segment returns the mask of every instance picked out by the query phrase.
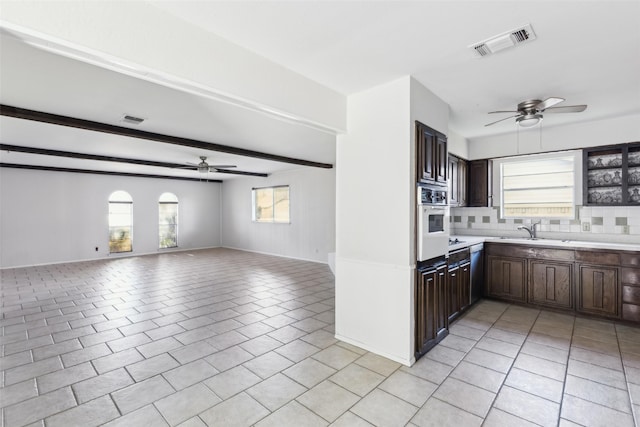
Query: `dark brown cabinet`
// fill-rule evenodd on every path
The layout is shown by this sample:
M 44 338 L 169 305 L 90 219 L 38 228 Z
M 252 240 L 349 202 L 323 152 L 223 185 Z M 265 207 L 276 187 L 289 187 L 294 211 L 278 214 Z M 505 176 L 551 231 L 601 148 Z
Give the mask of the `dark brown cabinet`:
M 512 301 L 524 302 L 526 298 L 527 269 L 529 253 L 528 248 L 516 245 L 496 243 L 485 243 L 486 264 L 485 275 L 485 295 L 495 298 L 504 299 Z
M 418 270 L 418 274 L 416 290 L 416 359 L 425 353 L 445 337 L 448 333 L 448 301 L 447 278 L 447 268 L 446 263 L 435 267 L 422 270 Z
M 417 162 L 417 182 L 440 185 L 447 185 L 447 139 L 445 135 L 419 122 L 416 122 Z
M 470 271 L 470 252 L 468 248 L 451 253 L 449 258 L 448 267 L 448 317 L 450 323 L 466 310 L 470 304 L 470 282 L 471 278 Z
M 492 297 L 517 301 L 525 301 L 525 292 L 527 264 L 526 259 L 492 255 L 487 255 L 487 294 Z
M 622 318 L 625 320 L 640 322 L 640 254 L 636 253 L 630 253 L 621 255 L 621 269 L 620 273 L 622 289 Z
M 573 276 L 574 262 L 557 262 L 541 259 L 541 260 L 529 260 L 529 270 L 530 274 L 528 287 L 529 293 L 529 302 L 535 304 L 553 307 L 570 309 L 573 308 Z
M 453 155 L 448 155 L 448 172 L 449 202 L 450 206 L 459 207 L 467 206 L 468 167 L 466 160 L 457 157 Z
M 596 266 L 582 264 L 578 264 L 578 304 L 577 309 L 579 312 L 588 313 L 611 317 L 618 317 L 618 267 Z
M 468 161 L 468 170 L 467 205 L 471 207 L 491 207 L 493 203 L 492 182 L 492 161 L 487 159 Z
M 604 205 L 623 206 L 621 205 L 640 206 L 640 144 L 636 143 L 593 148 L 583 150 L 583 176 L 584 180 L 583 187 L 583 199 L 586 205 L 600 206 Z
M 521 295 L 526 295 L 526 302 L 533 305 L 579 312 L 585 314 L 640 323 L 640 252 L 578 248 L 569 249 L 546 246 L 486 242 L 484 246 L 487 257 L 485 277 L 485 296 L 506 300 L 524 302 Z

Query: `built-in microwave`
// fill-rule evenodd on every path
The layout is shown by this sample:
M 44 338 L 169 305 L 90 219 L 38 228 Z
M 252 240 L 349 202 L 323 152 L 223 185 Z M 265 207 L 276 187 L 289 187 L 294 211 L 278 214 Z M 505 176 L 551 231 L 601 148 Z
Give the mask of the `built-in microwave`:
M 448 253 L 450 230 L 450 210 L 447 204 L 447 190 L 440 187 L 434 187 L 418 186 L 417 191 L 417 261 L 424 261 L 441 256 L 446 256 Z

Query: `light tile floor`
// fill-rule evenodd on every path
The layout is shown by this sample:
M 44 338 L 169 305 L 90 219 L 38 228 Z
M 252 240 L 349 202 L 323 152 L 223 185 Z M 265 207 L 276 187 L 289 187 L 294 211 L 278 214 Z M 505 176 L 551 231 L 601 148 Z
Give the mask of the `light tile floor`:
M 452 326 L 448 337 L 410 368 L 334 339 L 334 278 L 325 265 L 225 249 L 215 249 L 98 261 L 1 270 L 2 286 L 2 345 L 0 402 L 3 426 L 206 426 L 457 426 L 633 426 L 640 415 L 640 328 L 482 300 Z

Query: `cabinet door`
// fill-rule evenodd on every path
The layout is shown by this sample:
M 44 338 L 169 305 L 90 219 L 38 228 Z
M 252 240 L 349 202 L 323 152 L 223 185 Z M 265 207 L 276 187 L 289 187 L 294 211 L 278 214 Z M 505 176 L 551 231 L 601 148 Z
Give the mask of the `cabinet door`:
M 421 182 L 427 183 L 447 185 L 447 169 L 448 165 L 447 156 L 447 140 L 445 135 L 430 128 L 423 124 L 416 122 L 417 164 L 417 180 Z
M 491 206 L 492 193 L 491 182 L 492 180 L 490 164 L 488 160 L 476 160 L 469 162 L 468 167 L 469 181 L 468 192 L 468 206 L 475 207 L 486 207 Z
M 446 265 L 439 268 L 418 273 L 416 293 L 416 356 L 418 357 L 425 353 L 434 346 L 447 335 L 448 331 L 447 303 L 446 284 Z
M 448 156 L 447 145 L 447 140 L 445 135 L 438 132 L 436 132 L 435 145 L 435 163 L 434 168 L 437 182 L 447 184 L 447 160 Z
M 573 306 L 572 289 L 573 277 L 573 262 L 568 262 L 564 263 L 558 262 L 552 262 L 545 260 L 530 260 L 529 265 L 530 278 L 528 286 L 530 303 L 539 304 L 554 307 L 571 309 Z
M 468 263 L 461 264 L 459 268 L 459 285 L 460 293 L 459 291 L 460 299 L 460 311 L 463 312 L 470 306 L 471 297 L 470 293 L 471 279 L 471 262 L 466 262 Z
M 448 156 L 448 174 L 449 178 L 448 182 L 449 196 L 449 202 L 450 206 L 460 206 L 459 196 L 460 192 L 459 190 L 460 186 L 459 177 L 459 164 L 460 162 L 458 158 L 454 156 Z
M 505 257 L 489 255 L 487 258 L 487 295 L 498 298 L 520 301 L 525 301 L 526 270 L 526 259 Z
M 448 299 L 448 309 L 447 313 L 449 322 L 456 318 L 460 313 L 461 306 L 460 305 L 460 299 L 461 297 L 460 292 L 459 267 L 449 267 L 448 272 L 448 284 L 447 284 L 449 292 Z
M 582 264 L 578 264 L 578 305 L 577 310 L 580 312 L 589 313 L 613 317 L 619 317 L 618 304 L 618 268 L 614 267 L 594 266 Z
M 468 205 L 468 162 L 462 159 L 458 161 L 457 169 L 458 173 L 457 184 L 458 191 L 457 192 L 457 198 L 458 206 L 463 207 Z M 450 175 L 448 179 L 452 179 L 452 175 Z
M 435 159 L 435 152 L 436 140 L 435 131 L 422 124 L 418 123 L 416 128 L 417 136 L 417 151 L 418 161 L 417 168 L 418 180 L 423 182 L 432 183 L 436 182 Z

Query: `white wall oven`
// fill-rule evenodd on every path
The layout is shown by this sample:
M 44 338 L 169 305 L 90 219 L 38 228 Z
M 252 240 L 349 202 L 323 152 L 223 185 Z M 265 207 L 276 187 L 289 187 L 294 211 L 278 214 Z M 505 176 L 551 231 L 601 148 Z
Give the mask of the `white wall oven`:
M 446 188 L 431 186 L 426 186 L 418 185 L 417 191 L 417 261 L 425 261 L 434 258 L 447 255 L 448 251 L 450 232 L 450 209 L 447 203 L 448 200 Z

